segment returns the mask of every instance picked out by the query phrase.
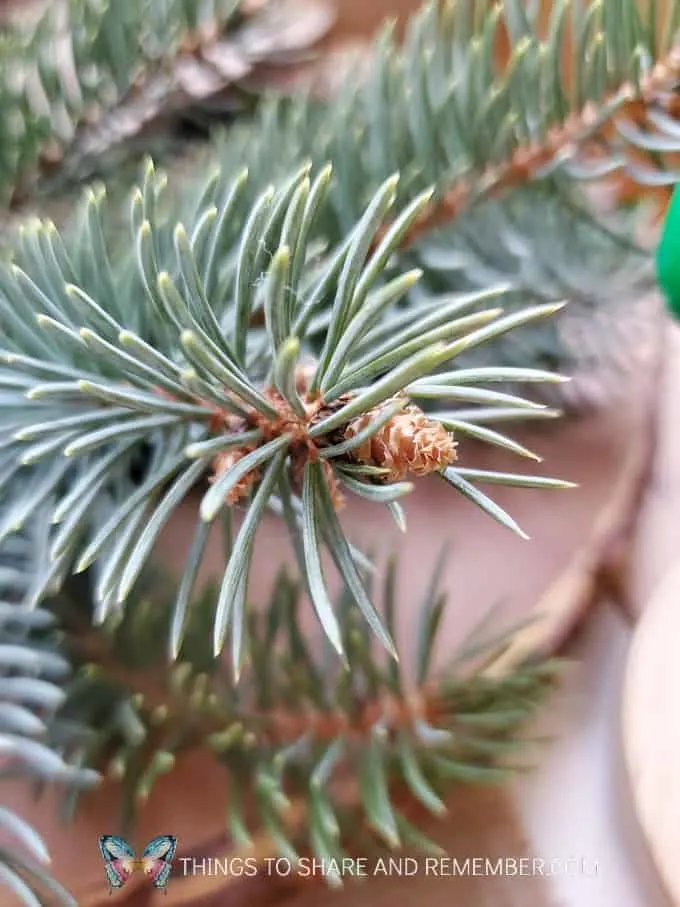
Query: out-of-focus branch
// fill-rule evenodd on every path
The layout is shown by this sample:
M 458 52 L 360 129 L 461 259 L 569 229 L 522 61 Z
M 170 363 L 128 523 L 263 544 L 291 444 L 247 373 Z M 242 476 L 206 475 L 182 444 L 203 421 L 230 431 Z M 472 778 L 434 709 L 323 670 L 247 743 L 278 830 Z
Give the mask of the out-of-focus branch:
M 580 112 L 572 113 L 562 124 L 548 131 L 543 141 L 520 147 L 503 163 L 490 166 L 483 172 L 459 181 L 422 211 L 402 239 L 402 247 L 409 247 L 422 235 L 455 219 L 473 202 L 481 198 L 494 196 L 528 181 L 561 156 L 570 157 L 574 151 L 596 145 L 597 139 L 605 134 L 613 116 L 624 119 L 639 115 L 640 110 L 650 106 L 680 78 L 680 45 L 676 45 L 641 81 L 638 88 L 629 83 L 625 84 L 605 103 L 597 106 L 589 102 Z M 390 225 L 386 225 L 375 241 L 376 246 Z

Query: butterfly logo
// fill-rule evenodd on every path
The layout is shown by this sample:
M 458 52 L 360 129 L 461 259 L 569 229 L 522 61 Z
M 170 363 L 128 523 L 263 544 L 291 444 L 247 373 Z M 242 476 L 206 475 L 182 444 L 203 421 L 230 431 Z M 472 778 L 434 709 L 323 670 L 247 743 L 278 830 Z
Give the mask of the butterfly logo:
M 121 889 L 136 870 L 140 869 L 156 888 L 161 889 L 167 894 L 167 885 L 172 869 L 172 862 L 177 846 L 177 836 L 164 835 L 153 838 L 145 847 L 141 859 L 137 859 L 134 851 L 123 838 L 111 835 L 101 835 L 99 839 L 99 849 L 104 861 L 110 895 L 114 889 Z

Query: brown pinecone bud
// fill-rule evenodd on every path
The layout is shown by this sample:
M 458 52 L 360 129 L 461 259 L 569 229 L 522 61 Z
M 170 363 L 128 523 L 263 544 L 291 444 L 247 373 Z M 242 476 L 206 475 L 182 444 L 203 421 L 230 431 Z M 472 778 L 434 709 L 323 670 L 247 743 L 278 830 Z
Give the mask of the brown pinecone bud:
M 255 448 L 251 445 L 239 448 L 226 450 L 216 455 L 212 463 L 213 467 L 213 474 L 210 480 L 211 485 L 220 476 L 231 468 L 244 456 Z M 259 469 L 252 469 L 228 492 L 225 498 L 226 503 L 231 505 L 248 496 L 253 486 L 258 480 L 260 476 Z
M 456 460 L 456 444 L 451 433 L 445 430 L 441 423 L 431 419 L 415 404 L 409 402 L 405 408 L 391 419 L 374 435 L 354 450 L 353 454 L 358 461 L 388 469 L 389 473 L 384 476 L 384 481 L 391 482 L 402 480 L 410 473 L 420 476 L 442 470 Z M 345 430 L 345 439 L 354 437 L 378 416 L 386 404 L 382 404 L 352 421 Z

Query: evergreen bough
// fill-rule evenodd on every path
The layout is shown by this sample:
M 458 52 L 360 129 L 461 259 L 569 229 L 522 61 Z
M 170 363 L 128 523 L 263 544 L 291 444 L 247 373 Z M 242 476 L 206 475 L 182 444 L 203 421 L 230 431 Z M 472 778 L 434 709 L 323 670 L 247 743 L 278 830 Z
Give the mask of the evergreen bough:
M 415 798 L 438 813 L 442 782 L 495 779 L 524 722 L 556 675 L 553 664 L 525 662 L 500 678 L 484 672 L 489 650 L 475 648 L 468 671 L 450 670 L 431 680 L 429 660 L 443 604 L 433 583 L 419 612 L 421 645 L 413 672 L 399 663 L 394 632 L 395 572 L 390 570 L 381 608 L 371 591 L 372 564 L 345 536 L 339 512 L 352 495 L 386 507 L 405 531 L 404 499 L 419 477 L 431 474 L 515 532 L 523 531 L 479 486 L 569 487 L 545 476 L 483 471 L 460 465 L 459 451 L 470 438 L 537 460 L 531 452 L 487 423 L 556 416 L 556 411 L 523 395 L 522 386 L 559 388 L 575 361 L 560 326 L 563 302 L 595 334 L 587 353 L 605 364 L 613 342 L 598 319 L 615 326 L 624 306 L 650 285 L 647 256 L 632 240 L 638 212 L 608 220 L 579 185 L 621 169 L 642 185 L 674 181 L 663 157 L 680 143 L 669 102 L 680 65 L 674 41 L 680 3 L 668 2 L 662 30 L 652 1 L 643 15 L 632 0 L 555 3 L 545 35 L 521 4 L 434 3 L 412 21 L 403 51 L 385 34 L 363 79 L 325 106 L 310 98 L 265 100 L 253 121 L 231 127 L 199 151 L 200 167 L 161 150 L 162 168 L 148 160 L 122 218 L 117 181 L 87 188 L 83 203 L 57 227 L 50 219 L 26 219 L 0 272 L 0 557 L 0 751 L 6 778 L 20 767 L 38 779 L 67 781 L 67 808 L 97 768 L 121 778 L 125 791 L 124 828 L 180 748 L 208 744 L 247 796 L 279 853 L 288 856 L 304 845 L 323 858 L 341 853 L 343 835 L 358 812 L 388 847 L 400 841 L 430 846 L 400 812 L 391 783 L 401 778 Z M 80 3 L 71 5 L 71 23 L 96 21 L 78 52 L 77 80 L 94 71 L 91 96 L 114 107 L 149 48 L 133 39 L 158 15 L 168 28 L 170 61 L 200 11 L 222 27 L 238 9 L 196 3 Z M 23 116 L 6 118 L 4 185 L 36 201 L 72 178 L 70 144 L 47 181 L 36 164 L 60 118 L 39 119 L 8 76 L 0 95 Z M 248 607 L 248 582 L 256 529 L 268 510 L 284 521 L 296 555 L 301 581 L 281 576 L 264 613 Z M 71 899 L 39 867 L 45 849 L 31 828 L 5 809 L 0 820 L 30 851 L 0 850 L 1 877 L 29 904 Z M 149 564 L 159 533 L 184 500 L 198 502 L 193 539 L 178 585 L 148 594 Z M 227 544 L 222 577 L 202 591 L 196 582 L 211 525 L 219 518 Z M 312 645 L 300 632 L 296 608 L 306 592 L 324 633 Z M 340 603 L 329 596 L 321 550 L 327 549 L 346 587 Z M 233 798 L 228 831 L 238 846 L 253 834 Z M 349 806 L 333 785 L 337 770 L 359 787 Z M 510 61 L 499 67 L 494 52 L 501 31 L 510 39 Z M 571 82 L 561 67 L 567 34 L 571 34 Z M 55 40 L 47 18 L 31 43 Z M 3 50 L 22 66 L 14 31 Z M 107 94 L 114 59 L 121 63 L 115 94 Z M 59 105 L 61 87 L 53 82 L 47 102 Z M 102 56 L 118 40 L 126 54 Z
M 176 154 L 188 145 L 182 138 L 182 125 L 205 129 L 212 118 L 252 108 L 259 64 L 293 65 L 309 55 L 307 44 L 322 35 L 333 18 L 321 2 L 314 16 L 309 6 L 275 0 L 124 0 L 59 0 L 45 4 L 38 0 L 24 14 L 11 18 L 0 38 L 0 61 L 4 75 L 0 87 L 0 108 L 5 126 L 0 157 L 0 197 L 14 208 L 64 194 L 92 176 L 113 173 L 136 154 L 155 148 Z M 285 29 L 299 19 L 295 30 Z

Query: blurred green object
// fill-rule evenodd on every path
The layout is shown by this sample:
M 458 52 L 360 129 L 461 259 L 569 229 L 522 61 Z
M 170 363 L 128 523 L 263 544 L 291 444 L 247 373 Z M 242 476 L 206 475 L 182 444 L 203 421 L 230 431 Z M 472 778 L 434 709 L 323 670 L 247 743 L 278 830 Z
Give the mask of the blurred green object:
M 656 265 L 658 282 L 665 296 L 667 309 L 676 320 L 680 320 L 680 184 L 676 184 L 668 208 L 661 238 L 656 255 Z

